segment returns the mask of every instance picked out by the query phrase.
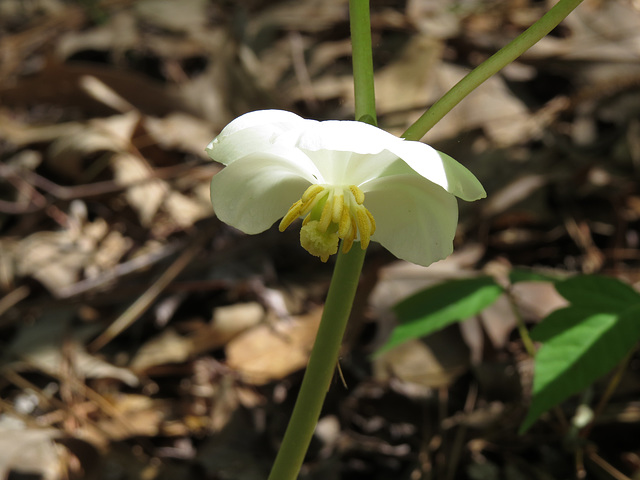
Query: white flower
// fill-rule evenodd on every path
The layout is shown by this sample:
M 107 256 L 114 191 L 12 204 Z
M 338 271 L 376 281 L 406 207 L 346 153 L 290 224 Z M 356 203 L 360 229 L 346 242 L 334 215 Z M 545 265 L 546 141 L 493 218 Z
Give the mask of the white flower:
M 397 257 L 425 266 L 452 253 L 458 213 L 456 196 L 468 201 L 486 197 L 485 191 L 477 179 L 464 167 L 450 157 L 423 143 L 403 140 L 373 126 L 355 121 L 317 121 L 304 119 L 292 113 L 278 110 L 267 110 L 248 113 L 232 121 L 205 149 L 212 159 L 227 166 L 211 180 L 211 198 L 215 212 L 222 221 L 248 234 L 255 234 L 266 230 L 281 217 L 280 230 L 284 230 L 298 217 L 304 218 L 301 234 L 301 245 L 324 261 L 337 252 L 339 239 L 343 239 L 343 251 L 348 251 L 356 240 L 364 250 L 371 240 L 379 242 Z

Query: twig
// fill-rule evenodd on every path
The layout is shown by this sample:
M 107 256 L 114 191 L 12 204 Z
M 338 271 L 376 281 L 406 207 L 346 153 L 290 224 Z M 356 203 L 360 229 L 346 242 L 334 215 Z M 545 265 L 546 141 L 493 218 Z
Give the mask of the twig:
M 114 281 L 121 277 L 146 268 L 169 256 L 182 249 L 185 244 L 180 241 L 162 247 L 158 250 L 142 256 L 131 259 L 116 266 L 97 277 L 85 279 L 63 288 L 60 288 L 57 292 L 57 297 L 65 299 L 85 293 Z
M 29 170 L 21 169 L 0 162 L 0 178 L 13 179 L 17 178 L 33 187 L 38 188 L 52 195 L 59 200 L 69 200 L 99 196 L 104 194 L 120 192 L 132 187 L 142 185 L 158 179 L 174 178 L 183 173 L 189 172 L 203 164 L 199 161 L 193 161 L 174 166 L 153 170 L 149 177 L 123 184 L 119 184 L 114 181 L 105 181 L 75 186 L 61 186 Z M 47 206 L 48 202 L 43 203 L 39 201 L 25 206 L 21 206 L 15 202 L 0 201 L 0 211 L 10 214 L 20 214 L 33 213 L 41 210 Z
M 126 329 L 130 327 L 137 319 L 141 317 L 144 313 L 164 290 L 191 262 L 202 249 L 202 245 L 207 237 L 209 232 L 206 231 L 199 234 L 195 241 L 190 245 L 185 250 L 156 281 L 151 287 L 147 290 L 118 318 L 100 335 L 87 347 L 91 351 L 97 351 L 103 347 Z
M 580 433 L 581 438 L 587 438 L 597 419 L 601 414 L 617 388 L 630 361 L 637 347 L 636 347 L 627 354 L 618 366 L 615 373 L 609 382 L 603 395 L 594 411 L 592 420 Z
M 621 472 L 614 467 L 595 452 L 592 450 L 588 452 L 588 458 L 601 468 L 613 478 L 616 480 L 631 480 L 631 478 Z
M 0 316 L 11 308 L 18 303 L 28 297 L 31 291 L 28 286 L 24 285 L 16 288 L 0 299 Z M 0 322 L 0 327 L 3 326 L 4 322 Z

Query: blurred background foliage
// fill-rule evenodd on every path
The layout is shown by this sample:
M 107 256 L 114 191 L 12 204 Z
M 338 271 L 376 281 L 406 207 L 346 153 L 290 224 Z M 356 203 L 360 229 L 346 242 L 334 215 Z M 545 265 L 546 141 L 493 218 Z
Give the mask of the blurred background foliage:
M 301 250 L 294 231 L 246 237 L 216 220 L 209 202 L 209 180 L 221 167 L 207 159 L 203 148 L 232 119 L 249 110 L 280 108 L 318 119 L 353 119 L 353 99 L 347 0 L 243 1 L 201 0 L 1 0 L 0 5 L 0 345 L 0 475 L 4 478 L 186 479 L 197 478 L 248 480 L 265 478 L 283 432 L 316 329 L 331 268 Z M 462 206 L 455 254 L 427 269 L 396 261 L 375 244 L 370 250 L 340 365 L 348 388 L 335 381 L 301 478 L 402 479 L 640 478 L 638 358 L 632 358 L 617 391 L 586 439 L 574 439 L 563 418 L 572 418 L 579 403 L 594 403 L 602 394 L 607 381 L 564 403 L 559 415 L 544 416 L 526 435 L 516 436 L 530 400 L 532 364 L 517 334 L 510 302 L 500 298 L 480 315 L 371 359 L 371 354 L 385 343 L 396 321 L 391 306 L 427 285 L 484 274 L 505 279 L 515 264 L 546 274 L 603 273 L 635 285 L 639 280 L 640 52 L 640 4 L 635 0 L 587 0 L 549 36 L 470 96 L 424 138 L 463 163 L 480 178 L 489 193 L 488 200 Z M 379 125 L 398 135 L 462 76 L 538 19 L 553 2 L 529 0 L 374 0 L 371 4 Z M 519 282 L 511 292 L 529 327 L 566 302 L 548 283 Z M 574 457 L 576 443 L 585 457 Z

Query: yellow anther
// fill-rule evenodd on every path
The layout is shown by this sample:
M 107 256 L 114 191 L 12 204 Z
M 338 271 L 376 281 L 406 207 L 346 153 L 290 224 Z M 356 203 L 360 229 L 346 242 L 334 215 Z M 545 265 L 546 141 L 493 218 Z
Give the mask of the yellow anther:
M 363 208 L 358 208 L 356 212 L 356 216 L 357 220 L 358 230 L 360 234 L 360 241 L 362 249 L 366 249 L 368 247 L 370 240 L 371 228 L 371 224 L 368 216 L 363 212 L 367 210 Z
M 299 215 L 303 216 L 307 215 L 324 196 L 320 193 L 327 192 L 326 188 L 320 185 L 314 184 L 307 188 L 301 197 L 302 205 Z
M 314 184 L 309 187 L 306 190 L 303 194 L 301 198 L 302 202 L 306 202 L 311 200 L 322 191 L 326 188 L 322 186 L 317 184 Z
M 341 213 L 341 217 L 338 224 L 338 234 L 340 238 L 344 238 L 348 233 L 349 229 L 352 225 L 351 214 L 349 208 L 344 208 Z
M 355 200 L 358 205 L 362 205 L 365 197 L 363 192 L 356 186 L 352 184 L 349 188 Z
M 300 216 L 300 210 L 301 212 L 303 201 L 299 200 L 293 204 L 290 208 L 286 215 L 284 216 L 279 225 L 279 231 L 282 232 L 296 219 Z
M 279 228 L 282 232 L 295 220 L 300 217 L 304 217 L 300 235 L 302 246 L 313 255 L 320 257 L 323 261 L 327 261 L 330 256 L 337 252 L 339 239 L 343 240 L 343 252 L 346 253 L 352 248 L 354 241 L 359 240 L 362 248 L 366 250 L 377 227 L 372 215 L 363 204 L 365 195 L 356 185 L 344 186 L 311 185 L 305 191 L 299 200 L 292 205 L 280 223 Z
M 344 195 L 339 193 L 335 193 L 333 199 L 332 222 L 335 223 L 339 223 L 342 216 L 344 210 L 346 210 L 344 204 Z
M 373 216 L 368 209 L 365 208 L 365 211 L 369 219 L 371 226 L 371 230 L 370 234 L 372 235 L 375 233 L 376 229 L 376 223 Z
M 330 195 L 323 207 L 322 211 L 318 225 L 318 229 L 322 232 L 326 232 L 328 228 L 331 223 L 333 214 L 333 200 Z
M 356 235 L 356 231 L 353 227 L 345 238 L 344 236 L 342 250 L 345 254 L 349 252 L 352 247 L 354 240 L 355 242 Z

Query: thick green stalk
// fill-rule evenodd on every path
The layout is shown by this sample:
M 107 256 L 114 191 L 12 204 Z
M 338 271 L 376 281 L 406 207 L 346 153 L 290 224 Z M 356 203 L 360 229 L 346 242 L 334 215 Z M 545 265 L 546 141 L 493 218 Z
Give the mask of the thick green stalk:
M 477 67 L 462 79 L 430 108 L 412 125 L 403 133 L 403 138 L 410 140 L 419 140 L 465 97 L 482 83 L 514 60 L 545 36 L 554 28 L 580 4 L 583 0 L 560 0 L 557 4 L 535 23 L 519 36 Z
M 268 480 L 296 480 L 312 437 L 337 363 L 341 343 L 353 303 L 366 252 L 360 248 L 360 244 L 356 242 L 348 253 L 339 252 L 316 339 L 291 418 Z M 376 121 L 373 79 L 369 8 L 369 0 L 350 0 L 351 33 L 353 46 L 353 59 L 356 112 L 356 119 L 375 125 Z

